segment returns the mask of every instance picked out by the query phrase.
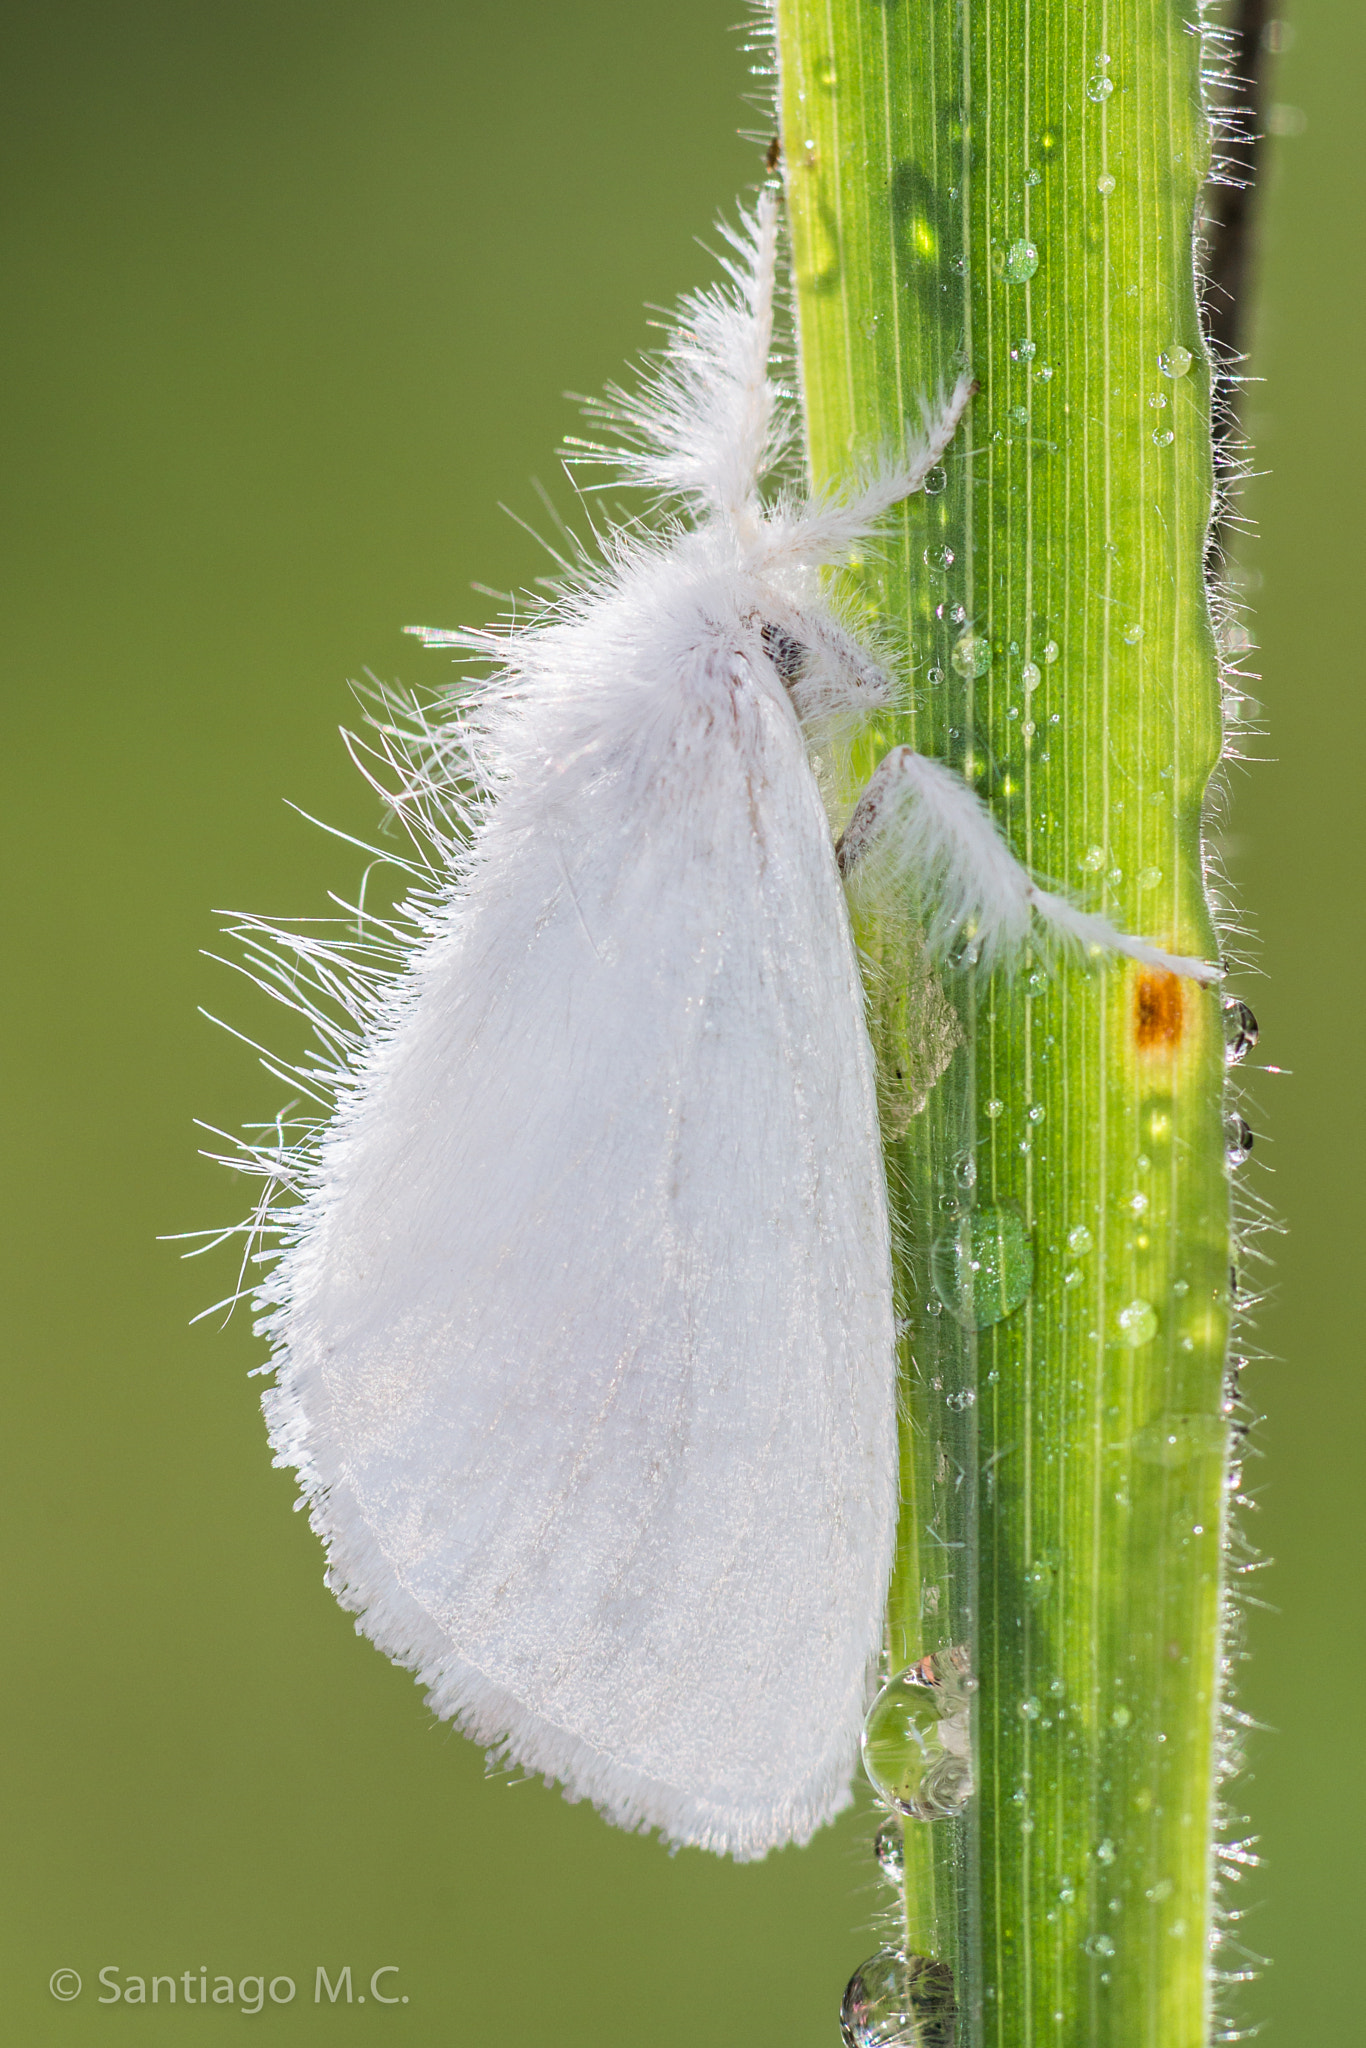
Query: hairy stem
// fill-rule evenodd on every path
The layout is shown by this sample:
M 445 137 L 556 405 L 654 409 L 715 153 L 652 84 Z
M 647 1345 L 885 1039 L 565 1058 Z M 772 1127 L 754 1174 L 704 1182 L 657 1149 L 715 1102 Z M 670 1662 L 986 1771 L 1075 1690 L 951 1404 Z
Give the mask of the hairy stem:
M 917 1112 L 939 1014 L 905 927 L 882 917 L 862 929 L 876 1014 L 904 1337 L 904 1524 L 888 1624 L 892 1668 L 957 1643 L 972 1656 L 976 1793 L 960 1819 L 905 1822 L 905 1945 L 953 1967 L 958 2048 L 1194 2048 L 1206 2039 L 1225 1455 L 1222 1389 L 1229 1308 L 1229 1210 L 1221 1100 L 1224 1053 L 1219 996 L 1127 963 L 1035 970 L 954 998 L 962 1040 Z M 819 483 L 916 430 L 921 398 L 969 366 L 982 384 L 938 491 L 915 499 L 852 577 L 870 612 L 902 623 L 909 647 L 909 700 L 843 763 L 850 789 L 886 746 L 903 740 L 962 767 L 1036 873 L 1176 952 L 1217 956 L 1202 873 L 1201 807 L 1221 746 L 1218 667 L 1201 568 L 1211 502 L 1210 375 L 1197 312 L 1191 236 L 1210 143 L 1200 94 L 1201 41 L 1171 0 L 777 0 L 782 127 L 811 472 Z

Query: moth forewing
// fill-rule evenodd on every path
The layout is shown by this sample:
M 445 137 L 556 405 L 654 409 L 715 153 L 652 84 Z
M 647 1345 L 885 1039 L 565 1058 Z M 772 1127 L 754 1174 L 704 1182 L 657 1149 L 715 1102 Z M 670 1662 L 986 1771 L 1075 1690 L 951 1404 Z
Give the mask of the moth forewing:
M 280 1379 L 270 1418 L 282 1454 L 307 1450 L 314 1521 L 329 1547 L 334 1588 L 383 1650 L 421 1671 L 437 1711 L 621 1821 L 746 1857 L 809 1832 L 845 1802 L 889 1567 L 896 1505 L 892 1301 L 873 1074 L 853 947 L 828 830 L 792 710 L 772 676 L 712 645 L 667 680 L 643 677 L 633 720 L 614 682 L 613 750 L 594 745 L 595 710 L 578 695 L 536 707 L 557 829 L 535 830 L 549 792 L 526 782 L 499 803 L 325 1149 L 317 1186 L 278 1276 Z

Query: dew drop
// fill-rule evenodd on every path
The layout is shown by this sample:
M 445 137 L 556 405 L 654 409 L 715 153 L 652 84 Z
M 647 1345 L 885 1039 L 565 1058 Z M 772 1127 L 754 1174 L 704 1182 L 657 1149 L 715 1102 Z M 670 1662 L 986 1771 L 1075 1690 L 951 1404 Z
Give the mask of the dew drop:
M 1025 177 L 1025 185 L 1032 187 L 1039 185 L 1042 181 L 1042 171 L 1035 167 L 1028 170 Z
M 1097 1846 L 1094 1853 L 1096 1862 L 1106 1866 L 1112 1865 L 1116 1858 L 1116 1852 L 1113 1842 L 1110 1838 L 1104 1838 Z
M 1032 1603 L 1039 1604 L 1051 1594 L 1056 1580 L 1057 1564 L 1055 1558 L 1049 1554 L 1042 1554 L 1032 1560 L 1024 1575 L 1027 1595 Z
M 1028 362 L 1036 356 L 1036 343 L 1032 340 L 1025 337 L 1013 344 L 1010 350 L 1011 359 L 1017 362 Z
M 946 569 L 952 566 L 955 560 L 954 550 L 948 544 L 941 544 L 925 549 L 923 558 L 927 566 Z
M 1143 626 L 1138 623 L 1132 623 L 1125 628 L 1123 638 L 1126 645 L 1135 645 L 1143 636 Z
M 886 1947 L 860 1965 L 849 1981 L 840 2008 L 840 2027 L 844 2048 L 950 2048 L 956 2033 L 956 2007 L 951 1965 Z
M 1080 870 L 1087 873 L 1099 873 L 1105 865 L 1104 848 L 1094 844 L 1077 860 L 1077 865 Z
M 1223 1019 L 1226 1063 L 1232 1065 L 1240 1063 L 1257 1043 L 1259 1035 L 1259 1027 L 1254 1013 L 1246 1002 L 1236 997 L 1225 997 L 1223 1004 Z
M 983 676 L 992 664 L 992 647 L 986 636 L 969 629 L 960 635 L 951 652 L 951 663 L 956 672 L 965 679 L 971 680 Z
M 1012 423 L 1023 426 L 1028 424 L 1029 415 L 1026 407 L 1021 405 L 1011 408 L 1008 415 Z
M 1002 1321 L 1027 1299 L 1034 1281 L 1034 1251 L 1022 1217 L 1013 1207 L 988 1206 L 976 1209 L 960 1219 L 953 1231 L 937 1239 L 931 1249 L 931 1270 L 934 1288 L 944 1305 L 966 1329 L 983 1329 Z
M 1039 254 L 1037 246 L 1029 240 L 1019 239 L 1012 243 L 1006 253 L 1004 265 L 1004 275 L 1010 283 L 1023 283 L 1029 281 L 1036 273 L 1039 267 Z
M 1037 1103 L 1029 1107 L 1027 1115 L 1030 1122 L 1037 1123 L 1043 1120 L 1046 1114 L 1045 1105 Z
M 1157 409 L 1165 409 L 1168 404 L 1168 399 L 1165 393 L 1159 392 L 1150 395 L 1148 401 L 1150 408 Z
M 1031 692 L 1038 687 L 1042 679 L 1041 670 L 1033 661 L 1027 661 L 1023 666 L 1021 673 L 1021 681 L 1026 692 Z
M 1052 366 L 1047 364 L 1040 364 L 1034 371 L 1035 381 L 1046 382 L 1051 380 L 1055 374 Z
M 1040 1718 L 1042 1711 L 1041 1704 L 1037 1698 L 1031 1695 L 1019 1703 L 1018 1711 L 1021 1718 L 1032 1723 Z
M 1116 1952 L 1116 1945 L 1112 1938 L 1102 1933 L 1090 1936 L 1083 1944 L 1084 1953 L 1093 1957 L 1112 1957 Z
M 1059 659 L 1060 650 L 1057 641 L 1049 639 L 1043 650 L 1042 657 L 1045 664 L 1051 665 Z
M 1061 1904 L 1070 1904 L 1074 1902 L 1077 1895 L 1075 1887 L 1070 1880 L 1065 1879 L 1059 1888 L 1057 1896 Z
M 1158 1323 L 1157 1313 L 1151 1304 L 1138 1297 L 1120 1310 L 1117 1319 L 1122 1341 L 1131 1348 L 1138 1349 L 1150 1342 L 1157 1335 Z
M 1150 867 L 1141 871 L 1138 877 L 1138 885 L 1141 890 L 1146 890 L 1157 887 L 1163 881 L 1163 871 L 1156 867 Z
M 1173 344 L 1158 355 L 1159 368 L 1166 377 L 1173 379 L 1179 379 L 1188 373 L 1194 360 L 1191 350 L 1180 344 Z
M 998 1098 L 990 1098 L 985 1105 L 985 1113 L 988 1118 L 994 1120 L 1000 1117 L 1004 1110 L 1004 1102 Z
M 1242 1166 L 1251 1154 L 1254 1146 L 1254 1134 L 1245 1119 L 1238 1112 L 1232 1112 L 1225 1118 L 1224 1129 L 1226 1163 L 1233 1169 Z
M 1110 1717 L 1111 1725 L 1118 1730 L 1122 1730 L 1129 1725 L 1132 1717 L 1129 1709 L 1121 1703 L 1113 1708 Z
M 1068 1232 L 1066 1242 L 1068 1249 L 1076 1256 L 1083 1256 L 1093 1249 L 1094 1240 L 1090 1230 L 1085 1224 L 1078 1224 Z
M 1103 195 L 1108 195 L 1114 191 L 1116 183 L 1114 175 L 1109 172 L 1103 172 L 1097 179 L 1097 191 Z
M 1021 727 L 1022 736 L 1027 743 L 1031 741 L 1035 735 L 1037 728 L 1033 720 L 1026 720 Z
M 946 487 L 947 477 L 945 470 L 938 466 L 929 471 L 924 479 L 923 491 L 926 496 L 932 497 L 942 494 Z
M 945 1406 L 950 1410 L 957 1413 L 965 1412 L 975 1404 L 976 1395 L 972 1389 L 963 1389 L 945 1397 Z
M 873 1700 L 864 1722 L 860 1746 L 865 1773 L 877 1794 L 901 1815 L 926 1821 L 955 1816 L 963 1810 L 972 1792 L 970 1741 L 970 1701 L 972 1688 L 966 1651 L 954 1648 L 928 1655 L 887 1681 Z
M 927 681 L 932 684 L 942 683 L 944 679 L 944 670 L 937 666 L 933 666 L 927 670 Z
M 1152 435 L 1153 445 L 1160 447 L 1170 446 L 1173 442 L 1175 437 L 1172 430 L 1154 429 Z
M 1174 1888 L 1173 1881 L 1164 1878 L 1158 1881 L 1151 1887 L 1146 1890 L 1144 1895 L 1146 1899 L 1152 1902 L 1159 1902 L 1163 1901 L 1172 1895 Z
M 896 1820 L 890 1819 L 881 1824 L 874 1838 L 873 1851 L 880 1873 L 891 1883 L 899 1884 L 904 1876 L 905 1858 L 904 1838 L 901 1824 Z
M 1113 81 L 1104 75 L 1091 77 L 1086 86 L 1087 97 L 1094 102 L 1103 103 L 1112 95 L 1115 89 Z

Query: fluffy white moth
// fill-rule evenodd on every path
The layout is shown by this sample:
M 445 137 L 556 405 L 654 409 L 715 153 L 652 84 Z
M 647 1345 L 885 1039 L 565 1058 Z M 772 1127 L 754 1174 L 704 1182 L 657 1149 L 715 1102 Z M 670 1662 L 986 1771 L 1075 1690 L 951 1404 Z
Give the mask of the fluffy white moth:
M 434 826 L 441 853 L 392 968 L 362 996 L 338 952 L 277 931 L 276 989 L 298 1002 L 300 965 L 349 1005 L 359 1028 L 339 1038 L 330 1119 L 301 1152 L 257 1150 L 258 1165 L 292 1183 L 279 1260 L 258 1293 L 279 1376 L 265 1403 L 277 1460 L 297 1468 L 336 1594 L 379 1648 L 420 1675 L 436 1713 L 620 1823 L 747 1859 L 809 1834 L 845 1804 L 883 1615 L 897 1506 L 896 1400 L 889 1233 L 870 1042 L 841 869 L 888 859 L 916 883 L 932 957 L 1007 965 L 1035 927 L 1207 980 L 1213 971 L 1129 938 L 1034 885 L 961 775 L 900 748 L 880 766 L 836 847 L 802 736 L 810 720 L 886 701 L 888 679 L 832 613 L 819 577 L 942 460 L 972 392 L 967 379 L 926 413 L 924 436 L 838 499 L 761 498 L 790 424 L 769 374 L 777 214 L 767 197 L 733 237 L 726 286 L 686 301 L 656 374 L 598 410 L 626 429 L 625 471 L 682 502 L 671 524 L 608 533 L 603 567 L 577 570 L 540 616 L 497 637 L 500 671 L 428 734 L 399 803 Z M 487 637 L 424 632 L 429 642 L 490 647 Z

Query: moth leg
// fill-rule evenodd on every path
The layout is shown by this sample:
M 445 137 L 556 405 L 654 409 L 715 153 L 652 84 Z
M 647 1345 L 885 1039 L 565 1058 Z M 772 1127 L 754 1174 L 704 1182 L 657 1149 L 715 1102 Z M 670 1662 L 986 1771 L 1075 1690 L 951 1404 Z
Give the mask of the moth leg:
M 904 745 L 889 752 L 869 779 L 837 844 L 836 856 L 845 879 L 861 888 L 882 878 L 894 885 L 917 885 L 931 956 L 944 960 L 952 955 L 984 972 L 1016 963 L 1037 919 L 1051 938 L 1084 953 L 1117 952 L 1156 969 L 1208 985 L 1219 978 L 1219 969 L 1199 959 L 1175 955 L 1040 887 L 1013 854 L 989 809 L 958 773 Z

